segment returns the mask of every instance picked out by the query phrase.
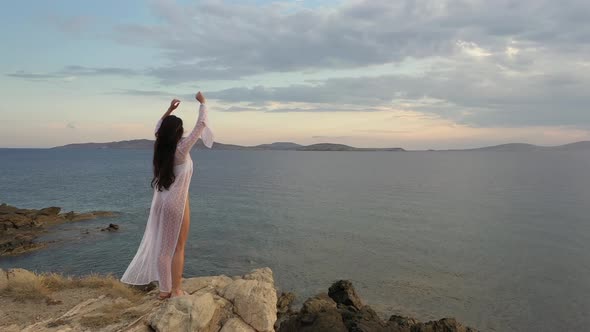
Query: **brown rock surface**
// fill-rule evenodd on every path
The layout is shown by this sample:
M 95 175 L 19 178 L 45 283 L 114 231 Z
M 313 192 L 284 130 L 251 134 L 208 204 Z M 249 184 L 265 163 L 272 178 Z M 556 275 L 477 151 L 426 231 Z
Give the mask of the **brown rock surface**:
M 369 305 L 363 305 L 351 282 L 346 280 L 341 280 L 330 286 L 328 294 L 319 294 L 305 301 L 301 309 L 298 313 L 287 315 L 279 318 L 280 323 L 276 330 L 280 332 L 475 332 L 476 330 L 463 325 L 452 318 L 444 318 L 440 320 L 423 323 L 413 318 L 392 315 L 388 321 L 383 320 Z
M 65 213 L 61 213 L 61 207 L 49 207 L 38 210 L 32 209 L 20 209 L 4 203 L 0 205 L 0 256 L 5 255 L 17 255 L 39 249 L 45 247 L 47 243 L 40 243 L 35 241 L 40 234 L 48 231 L 48 227 L 64 223 L 90 219 L 94 219 L 100 217 L 109 217 L 116 216 L 115 213 L 107 211 L 93 211 L 85 213 L 77 213 L 72 211 Z
M 271 269 L 265 268 L 254 270 L 246 276 L 238 276 L 231 278 L 224 276 L 183 279 L 183 285 L 193 288 L 188 295 L 173 298 L 162 301 L 157 299 L 158 289 L 144 292 L 123 285 L 116 279 L 102 279 L 92 275 L 86 283 L 83 278 L 79 280 L 61 277 L 37 275 L 22 269 L 9 269 L 8 287 L 13 289 L 0 291 L 0 308 L 11 307 L 4 311 L 0 310 L 0 331 L 52 332 L 65 331 L 93 331 L 112 332 L 116 331 L 139 332 L 158 331 L 162 332 L 181 331 L 214 332 L 252 332 L 275 331 L 265 326 L 273 324 L 276 317 L 276 292 Z M 252 314 L 236 306 L 236 302 L 249 303 L 263 311 Z M 220 295 L 227 288 L 231 288 L 232 301 Z M 26 299 L 22 299 L 24 290 L 31 295 Z M 35 296 L 40 290 L 44 295 Z M 258 290 L 251 292 L 255 284 Z M 45 284 L 54 286 L 44 289 Z M 258 307 L 257 302 L 264 304 Z M 236 289 L 243 287 L 243 291 Z

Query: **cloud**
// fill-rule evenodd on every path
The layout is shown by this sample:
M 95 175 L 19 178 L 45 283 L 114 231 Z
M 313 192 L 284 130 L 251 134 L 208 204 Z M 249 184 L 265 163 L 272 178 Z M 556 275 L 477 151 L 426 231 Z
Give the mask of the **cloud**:
M 58 71 L 46 73 L 40 73 L 28 72 L 21 70 L 6 74 L 6 76 L 36 81 L 42 81 L 54 79 L 67 80 L 74 80 L 79 77 L 100 76 L 118 76 L 127 77 L 145 75 L 141 70 L 137 70 L 125 68 L 111 67 L 89 67 L 74 65 L 69 65 Z
M 376 112 L 381 110 L 375 108 L 353 107 L 344 107 L 337 105 L 326 105 L 322 107 L 305 107 L 307 108 L 299 107 L 283 108 L 281 107 L 270 110 L 267 112 L 276 113 L 312 113 L 335 112 Z
M 129 95 L 134 96 L 148 96 L 169 97 L 173 98 L 174 96 L 175 95 L 167 92 L 155 90 L 149 90 L 127 89 L 119 89 L 121 90 L 117 90 L 109 92 L 111 94 Z
M 153 2 L 152 10 L 160 21 L 156 24 L 121 24 L 115 28 L 115 37 L 124 43 L 158 48 L 171 62 L 167 65 L 153 69 L 149 73 L 166 82 L 202 79 L 235 79 L 259 73 L 351 68 L 399 62 L 409 57 L 419 59 L 450 56 L 462 52 L 475 56 L 487 56 L 505 50 L 514 41 L 552 51 L 582 54 L 588 51 L 590 24 L 582 13 L 590 13 L 590 4 L 586 1 L 567 1 L 567 5 L 549 1 L 512 1 L 408 0 L 399 1 L 381 0 L 348 1 L 338 6 L 309 9 L 301 7 L 286 7 L 273 4 L 259 6 L 238 4 L 221 1 L 205 1 L 194 4 L 183 4 L 162 0 Z
M 45 80 L 59 78 L 63 78 L 63 76 L 58 75 L 54 73 L 39 73 L 27 72 L 20 70 L 15 72 L 6 74 L 6 76 L 31 80 Z
M 14 72 L 7 75 L 30 80 L 71 79 L 104 75 L 128 77 L 144 76 L 166 86 L 181 86 L 186 82 L 221 80 L 228 82 L 215 82 L 215 86 L 228 86 L 209 93 L 208 97 L 224 102 L 224 112 L 353 112 L 410 110 L 477 127 L 510 126 L 590 126 L 590 97 L 586 92 L 590 82 L 590 19 L 590 2 L 583 0 L 552 1 L 546 0 L 468 0 L 350 0 L 331 7 L 306 8 L 300 3 L 241 4 L 217 0 L 186 3 L 167 0 L 150 1 L 155 19 L 143 24 L 124 22 L 113 27 L 111 37 L 122 44 L 155 50 L 164 61 L 148 68 L 138 69 L 68 66 L 59 71 L 47 73 Z M 126 89 L 114 93 L 145 96 L 172 96 L 164 91 Z M 91 21 L 80 17 L 59 24 L 66 30 L 81 28 Z M 375 73 L 365 69 L 389 66 L 396 69 Z M 300 78 L 291 84 L 285 81 L 294 76 Z M 264 81 L 265 75 L 274 75 L 274 80 Z
M 71 122 L 70 122 L 66 124 L 66 128 L 71 129 L 76 129 L 77 127 L 75 123 Z
M 246 107 L 236 106 L 232 106 L 221 111 L 226 112 L 258 112 L 262 110 L 260 108 Z M 265 108 L 264 108 L 265 110 L 267 109 Z
M 271 86 L 237 87 L 208 92 L 208 97 L 233 106 L 225 108 L 224 112 L 236 112 L 253 111 L 274 113 L 299 112 L 365 112 L 395 110 L 417 111 L 424 114 L 448 119 L 460 123 L 479 126 L 590 125 L 590 114 L 587 110 L 590 98 L 586 91 L 590 83 L 590 71 L 584 62 L 567 61 L 567 57 L 559 56 L 536 57 L 537 50 L 515 45 L 519 51 L 493 53 L 482 57 L 469 54 L 439 60 L 422 73 L 330 78 L 310 81 L 305 84 L 298 84 L 276 87 Z M 122 93 L 141 95 L 171 95 L 167 93 L 154 91 L 127 90 Z
M 342 105 L 351 105 L 351 110 L 371 109 L 378 110 L 390 109 L 401 110 L 413 110 L 435 115 L 458 122 L 477 126 L 576 125 L 590 124 L 590 114 L 587 110 L 590 98 L 586 91 L 590 83 L 590 72 L 581 64 L 572 63 L 556 66 L 551 64 L 564 62 L 563 58 L 536 59 L 536 64 L 525 70 L 516 70 L 507 63 L 504 67 L 497 65 L 507 59 L 499 59 L 497 55 L 490 55 L 485 60 L 465 58 L 445 59 L 437 66 L 419 75 L 391 75 L 339 78 L 311 82 L 307 85 L 295 85 L 279 87 L 232 88 L 209 93 L 216 98 L 228 102 L 265 102 L 322 104 L 322 110 L 342 111 Z

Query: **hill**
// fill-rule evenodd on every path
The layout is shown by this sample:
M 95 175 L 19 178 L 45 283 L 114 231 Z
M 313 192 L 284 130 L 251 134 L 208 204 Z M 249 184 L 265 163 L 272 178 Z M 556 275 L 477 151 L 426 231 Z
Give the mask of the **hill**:
M 217 150 L 273 150 L 296 151 L 389 151 L 393 152 L 402 151 L 407 151 L 402 148 L 358 148 L 343 144 L 325 143 L 314 144 L 305 146 L 291 142 L 278 142 L 253 146 L 245 146 L 215 142 L 212 149 Z M 555 146 L 541 146 L 523 143 L 512 143 L 469 149 L 433 150 L 426 151 L 489 151 L 512 152 L 547 151 L 590 151 L 590 141 L 581 141 L 563 145 Z M 100 143 L 77 143 L 54 147 L 51 149 L 153 149 L 154 140 L 137 139 L 131 140 Z M 207 149 L 200 140 L 195 145 L 194 149 Z
M 253 146 L 244 146 L 214 142 L 212 149 L 217 150 L 286 150 L 309 151 L 405 151 L 400 148 L 387 148 L 383 149 L 365 148 L 357 148 L 346 145 L 327 143 L 316 144 L 305 146 L 290 142 L 277 142 L 269 144 L 264 144 Z M 134 140 L 99 143 L 77 143 L 54 147 L 51 149 L 153 149 L 154 140 L 139 139 Z M 199 140 L 193 149 L 207 149 Z
M 507 151 L 514 152 L 537 151 L 590 151 L 590 141 L 581 141 L 579 142 L 571 143 L 563 145 L 555 146 L 540 146 L 531 144 L 519 143 L 511 143 L 479 148 L 462 150 L 452 150 L 455 151 Z
M 252 147 L 255 149 L 270 150 L 295 150 L 302 147 L 302 145 L 290 142 L 273 142 L 275 143 L 267 144 L 263 144 Z

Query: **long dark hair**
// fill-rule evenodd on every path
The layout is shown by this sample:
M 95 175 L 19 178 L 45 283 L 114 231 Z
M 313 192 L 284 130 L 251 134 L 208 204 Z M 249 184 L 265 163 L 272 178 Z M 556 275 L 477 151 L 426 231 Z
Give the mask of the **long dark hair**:
M 153 174 L 154 176 L 151 182 L 151 188 L 157 187 L 158 191 L 168 190 L 169 188 L 175 180 L 175 175 L 173 171 L 174 163 L 174 158 L 177 145 L 183 134 L 183 123 L 181 119 L 173 115 L 170 115 L 164 118 L 159 129 L 156 134 L 156 140 L 154 145 L 153 166 Z

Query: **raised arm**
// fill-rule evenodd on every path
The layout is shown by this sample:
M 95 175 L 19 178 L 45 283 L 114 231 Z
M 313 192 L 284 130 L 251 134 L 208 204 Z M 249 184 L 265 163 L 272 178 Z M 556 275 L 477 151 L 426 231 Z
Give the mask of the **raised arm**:
M 180 102 L 181 101 L 177 99 L 173 99 L 171 102 L 169 107 L 162 117 L 159 120 L 156 125 L 154 133 L 156 135 L 164 118 L 168 116 L 179 106 Z
M 207 105 L 204 96 L 199 92 L 197 95 L 197 100 L 201 103 L 199 109 L 199 115 L 195 126 L 189 134 L 189 135 L 181 140 L 178 145 L 177 148 L 180 152 L 184 154 L 190 151 L 200 137 L 206 147 L 211 148 L 213 143 L 214 137 L 213 133 L 209 125 Z

